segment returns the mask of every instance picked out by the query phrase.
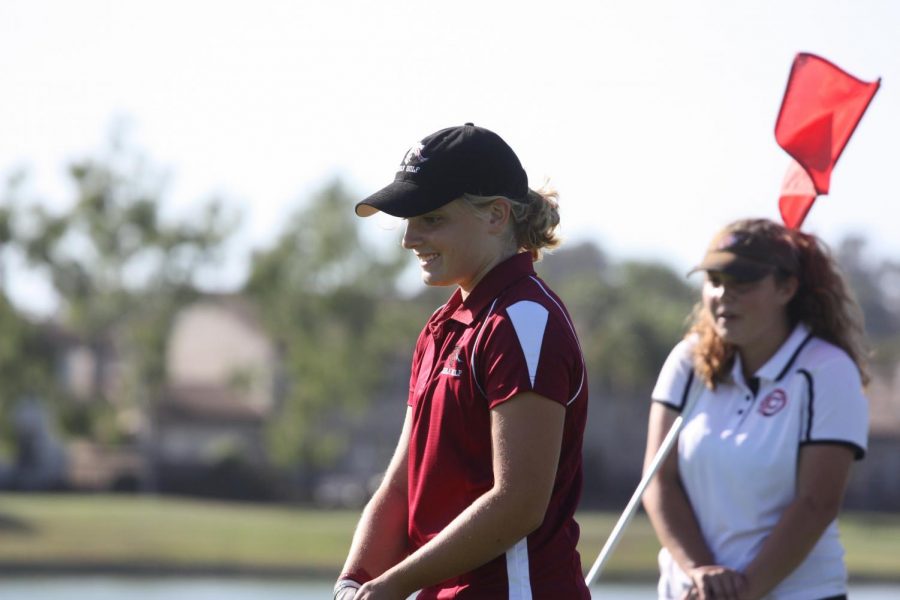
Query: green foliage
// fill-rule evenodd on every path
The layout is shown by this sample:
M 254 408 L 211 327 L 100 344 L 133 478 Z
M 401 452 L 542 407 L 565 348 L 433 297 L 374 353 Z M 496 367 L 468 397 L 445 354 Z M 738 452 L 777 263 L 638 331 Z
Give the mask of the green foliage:
M 900 263 L 893 260 L 874 261 L 866 257 L 866 243 L 863 238 L 851 236 L 842 241 L 838 246 L 835 256 L 847 281 L 864 312 L 866 332 L 874 353 L 874 366 L 886 372 L 889 378 L 900 357 Z
M 160 178 L 146 171 L 140 159 L 126 152 L 103 160 L 88 159 L 72 165 L 70 172 L 77 193 L 74 205 L 64 214 L 51 214 L 39 203 L 32 207 L 16 237 L 32 265 L 47 269 L 54 287 L 62 299 L 68 325 L 86 337 L 108 330 L 129 317 L 140 305 L 133 301 L 147 292 L 174 294 L 189 289 L 197 269 L 211 259 L 224 240 L 230 228 L 223 220 L 219 204 L 213 201 L 198 224 L 166 225 L 159 219 Z
M 106 397 L 110 390 L 101 380 L 94 381 L 95 399 L 123 407 L 147 404 L 164 382 L 165 348 L 169 328 L 176 311 L 195 295 L 193 282 L 198 270 L 215 262 L 225 240 L 233 228 L 215 199 L 207 204 L 200 218 L 188 223 L 169 224 L 160 217 L 160 203 L 165 179 L 153 171 L 141 153 L 123 143 L 121 132 L 114 132 L 107 154 L 75 162 L 68 170 L 76 195 L 65 212 L 50 212 L 41 202 L 24 198 L 25 173 L 11 178 L 4 193 L 7 209 L 0 214 L 0 234 L 36 269 L 46 273 L 59 298 L 62 325 L 102 361 L 115 357 L 125 366 L 113 398 Z M 115 437 L 115 413 L 109 408 L 65 406 L 59 417 L 72 431 L 106 439 Z
M 258 303 L 269 331 L 283 347 L 286 385 L 280 418 L 270 425 L 270 447 L 277 462 L 313 468 L 329 465 L 346 449 L 348 435 L 339 428 L 322 426 L 330 418 L 340 414 L 350 419 L 360 414 L 382 387 L 391 364 L 397 360 L 399 340 L 417 335 L 397 321 L 409 322 L 398 307 L 396 285 L 403 263 L 399 248 L 379 253 L 366 246 L 361 238 L 351 198 L 339 182 L 334 182 L 313 197 L 289 222 L 272 249 L 255 255 L 246 292 Z
M 51 382 L 52 366 L 50 359 L 51 354 L 38 328 L 23 317 L 9 302 L 5 295 L 0 292 L 0 374 L 0 455 L 10 453 L 13 436 L 10 417 L 11 410 L 17 400 L 25 395 L 52 396 L 54 392 Z
M 6 294 L 5 266 L 10 246 L 14 239 L 14 224 L 18 199 L 15 193 L 22 187 L 23 175 L 18 171 L 8 178 L 7 186 L 10 192 L 0 207 L 0 333 L 0 420 L 0 455 L 8 455 L 12 450 L 13 431 L 10 418 L 12 407 L 18 399 L 26 395 L 46 395 L 52 371 L 48 350 L 37 327 L 24 317 L 10 302 Z
M 12 226 L 11 222 L 12 218 L 12 212 L 9 206 L 0 207 L 0 244 L 5 245 L 11 241 L 12 231 Z
M 59 403 L 58 416 L 67 432 L 113 442 L 119 434 L 116 410 L 138 407 L 147 410 L 165 379 L 165 351 L 173 316 L 196 295 L 194 283 L 197 271 L 215 263 L 234 226 L 215 199 L 207 204 L 199 217 L 188 223 L 168 223 L 159 212 L 165 181 L 139 153 L 114 139 L 108 154 L 75 162 L 69 172 L 76 195 L 65 212 L 53 213 L 25 196 L 26 173 L 13 174 L 0 201 L 0 252 L 16 251 L 47 275 L 62 301 L 62 319 L 66 329 L 99 355 L 114 353 L 125 367 L 113 403 L 98 386 L 97 397 L 78 405 L 54 388 L 53 346 L 45 330 L 28 321 L 0 294 L 0 436 L 9 441 L 8 421 L 2 414 L 19 395 L 32 392 Z M 385 394 L 405 390 L 412 348 L 423 323 L 452 290 L 426 289 L 412 297 L 402 297 L 397 286 L 407 260 L 399 246 L 378 250 L 365 243 L 349 192 L 336 180 L 303 203 L 271 246 L 255 254 L 244 292 L 258 306 L 265 326 L 280 350 L 279 411 L 269 426 L 270 451 L 276 462 L 313 471 L 334 465 L 354 441 L 349 434 Z M 567 244 L 537 265 L 538 272 L 565 301 L 578 331 L 595 395 L 615 401 L 647 397 L 668 351 L 683 336 L 687 318 L 700 293 L 680 274 L 660 262 L 613 261 L 593 243 Z M 863 259 L 864 241 L 850 238 L 835 253 L 866 314 L 868 329 L 882 364 L 893 365 L 900 356 L 900 264 L 889 261 L 873 264 Z M 247 389 L 252 374 L 236 373 L 230 384 L 235 390 Z
M 563 248 L 539 264 L 539 270 L 567 304 L 579 335 L 592 381 L 600 386 L 597 392 L 615 391 L 620 395 L 648 394 L 659 368 L 672 347 L 684 333 L 687 318 L 698 292 L 690 287 L 682 277 L 662 264 L 632 261 L 610 264 L 599 249 L 587 242 L 568 249 Z

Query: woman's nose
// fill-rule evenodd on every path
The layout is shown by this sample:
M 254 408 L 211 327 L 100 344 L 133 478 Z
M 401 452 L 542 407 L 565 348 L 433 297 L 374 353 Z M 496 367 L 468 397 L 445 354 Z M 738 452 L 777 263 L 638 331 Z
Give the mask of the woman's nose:
M 721 301 L 724 296 L 726 292 L 726 287 L 723 285 L 713 285 L 709 284 L 705 290 L 705 294 L 708 300 L 712 301 L 717 302 Z
M 419 243 L 420 237 L 415 225 L 408 220 L 406 223 L 404 234 L 401 240 L 401 246 L 405 249 L 412 249 Z

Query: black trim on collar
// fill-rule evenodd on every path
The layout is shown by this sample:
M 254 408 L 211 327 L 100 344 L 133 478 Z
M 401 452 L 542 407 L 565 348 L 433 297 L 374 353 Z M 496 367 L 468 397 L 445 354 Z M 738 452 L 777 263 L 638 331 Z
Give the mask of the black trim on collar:
M 812 339 L 813 335 L 811 332 L 806 337 L 797 348 L 775 380 L 776 382 L 781 380 L 787 373 L 790 369 L 797 358 L 799 354 L 808 342 Z
M 758 394 L 760 386 L 760 381 L 759 377 L 754 376 L 749 378 L 746 382 L 747 385 L 750 390 L 755 398 Z

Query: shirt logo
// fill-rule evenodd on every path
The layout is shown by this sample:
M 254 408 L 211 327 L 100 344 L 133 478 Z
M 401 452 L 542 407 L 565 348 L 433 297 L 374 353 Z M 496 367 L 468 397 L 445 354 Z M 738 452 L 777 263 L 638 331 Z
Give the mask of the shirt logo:
M 419 173 L 420 165 L 428 160 L 428 158 L 421 155 L 424 147 L 423 143 L 417 143 L 410 148 L 405 155 L 398 169 L 399 172 Z
M 445 364 L 440 373 L 442 375 L 448 375 L 454 377 L 460 377 L 462 373 L 461 367 L 464 360 L 461 356 L 461 352 L 462 350 L 460 346 L 454 346 L 452 353 L 450 355 L 445 362 Z
M 781 411 L 787 405 L 787 397 L 785 392 L 781 389 L 775 389 L 764 398 L 759 407 L 759 413 L 767 417 L 772 416 Z

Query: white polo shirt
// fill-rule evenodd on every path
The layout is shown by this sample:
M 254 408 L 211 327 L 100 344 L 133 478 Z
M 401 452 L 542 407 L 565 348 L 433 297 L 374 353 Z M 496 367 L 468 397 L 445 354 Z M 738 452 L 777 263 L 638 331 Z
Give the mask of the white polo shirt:
M 760 383 L 756 395 L 744 381 L 739 356 L 735 361 L 730 380 L 713 391 L 703 387 L 679 437 L 678 460 L 680 476 L 704 537 L 719 564 L 739 570 L 746 569 L 794 496 L 799 448 L 805 444 L 840 444 L 850 447 L 858 460 L 864 456 L 867 444 L 868 403 L 863 393 L 859 371 L 844 350 L 811 335 L 807 327 L 800 323 L 773 357 L 755 373 Z M 782 600 L 808 600 L 846 593 L 846 572 L 837 524 L 834 520 L 802 564 L 775 588 L 767 598 Z M 695 379 L 692 363 L 693 340 L 684 340 L 672 350 L 661 371 L 651 398 L 681 411 Z M 660 553 L 660 598 L 678 598 L 689 580 L 664 548 Z

